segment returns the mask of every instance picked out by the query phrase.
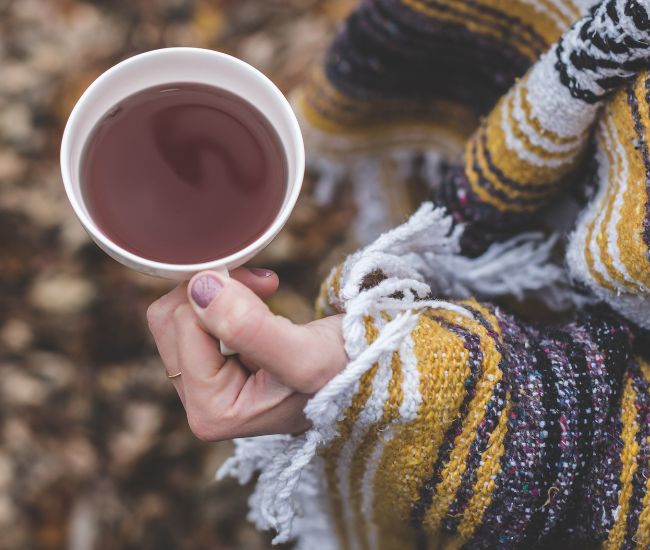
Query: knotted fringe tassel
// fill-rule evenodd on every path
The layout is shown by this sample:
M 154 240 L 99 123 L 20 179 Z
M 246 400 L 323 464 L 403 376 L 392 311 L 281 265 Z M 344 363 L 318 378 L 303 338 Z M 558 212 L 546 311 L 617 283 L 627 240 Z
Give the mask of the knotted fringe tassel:
M 242 483 L 249 481 L 255 471 L 261 471 L 255 490 L 249 501 L 250 509 L 249 518 L 260 529 L 274 529 L 278 532 L 272 543 L 282 543 L 294 538 L 298 539 L 298 548 L 338 548 L 327 520 L 327 514 L 320 460 L 316 451 L 336 437 L 336 425 L 349 405 L 360 378 L 378 359 L 382 353 L 392 353 L 413 328 L 418 317 L 406 311 L 389 322 L 376 340 L 347 365 L 345 370 L 327 384 L 307 405 L 305 413 L 312 423 L 312 428 L 300 436 L 272 436 L 236 440 L 236 452 L 219 470 L 216 478 L 221 479 L 228 475 L 235 477 Z M 357 341 L 353 347 L 363 347 Z
M 529 233 L 518 235 L 504 242 L 494 243 L 481 257 L 467 258 L 461 254 L 460 240 L 464 227 L 454 223 L 443 207 L 436 207 L 428 201 L 405 223 L 380 237 L 373 243 L 353 255 L 345 262 L 341 276 L 341 297 L 330 295 L 331 306 L 341 311 L 346 311 L 345 302 L 358 292 L 358 286 L 367 272 L 378 271 L 389 277 L 414 279 L 428 285 L 433 295 L 447 298 L 460 299 L 472 296 L 483 300 L 508 295 L 521 299 L 527 296 L 536 296 L 554 310 L 565 309 L 584 299 L 573 292 L 565 268 L 551 262 L 550 258 L 558 237 L 555 233 L 546 239 L 542 233 Z
M 429 298 L 437 294 L 469 295 L 474 293 L 487 296 L 509 293 L 520 296 L 529 291 L 564 282 L 561 270 L 547 262 L 554 241 L 542 241 L 538 235 L 521 236 L 509 242 L 493 246 L 480 258 L 468 259 L 460 257 L 459 240 L 463 227 L 454 225 L 443 209 L 426 202 L 406 223 L 383 235 L 370 245 L 349 257 L 341 270 L 339 295 L 334 295 L 330 285 L 331 305 L 346 313 L 343 320 L 343 333 L 350 364 L 309 401 L 304 411 L 313 427 L 301 436 L 270 436 L 237 440 L 235 455 L 226 462 L 217 474 L 220 479 L 230 474 L 243 483 L 248 482 L 256 471 L 262 472 L 250 501 L 250 519 L 261 529 L 274 528 L 278 533 L 272 542 L 281 543 L 296 537 L 299 548 L 337 548 L 327 521 L 327 506 L 318 450 L 336 438 L 338 421 L 342 420 L 362 377 L 383 354 L 393 354 L 418 323 L 418 311 L 427 308 L 443 308 L 471 317 L 471 313 L 459 305 Z M 367 343 L 363 322 L 364 316 L 388 315 L 389 320 L 372 343 Z M 375 286 L 362 291 L 362 283 L 368 274 L 378 270 L 386 277 Z

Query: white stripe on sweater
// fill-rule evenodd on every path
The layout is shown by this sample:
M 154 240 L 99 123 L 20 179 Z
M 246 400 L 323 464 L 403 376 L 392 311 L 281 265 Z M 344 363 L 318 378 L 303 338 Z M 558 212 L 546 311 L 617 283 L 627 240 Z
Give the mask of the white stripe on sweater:
M 561 137 L 574 137 L 579 135 L 591 125 L 598 109 L 597 105 L 591 105 L 572 97 L 569 91 L 560 81 L 555 65 L 555 57 L 556 45 L 550 51 L 541 56 L 531 71 L 527 85 L 528 97 L 532 116 L 539 120 L 541 125 Z
M 577 140 L 567 143 L 556 143 L 540 133 L 532 126 L 528 123 L 526 114 L 523 108 L 522 88 L 524 84 L 516 86 L 513 90 L 514 96 L 512 100 L 513 112 L 513 116 L 533 144 L 542 148 L 549 152 L 556 153 L 560 153 L 564 152 L 573 156 L 578 149 L 576 146 L 580 143 L 579 136 L 575 136 Z
M 567 157 L 558 159 L 554 158 L 545 159 L 528 149 L 524 143 L 515 135 L 509 120 L 507 105 L 503 105 L 501 109 L 501 118 L 500 125 L 505 137 L 507 147 L 515 153 L 521 159 L 533 165 L 541 167 L 559 168 L 566 165 L 568 160 L 573 157 Z M 509 94 L 505 102 L 511 101 L 513 97 Z

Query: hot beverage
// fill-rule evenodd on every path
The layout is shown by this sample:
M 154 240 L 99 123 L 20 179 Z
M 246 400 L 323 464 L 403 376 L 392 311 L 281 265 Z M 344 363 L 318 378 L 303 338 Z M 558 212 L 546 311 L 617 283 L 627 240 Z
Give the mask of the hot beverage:
M 287 170 L 284 152 L 275 130 L 263 114 L 249 102 L 230 92 L 204 84 L 177 83 L 149 88 L 129 96 L 114 107 L 95 126 L 84 148 L 80 168 L 81 191 L 90 216 L 105 235 L 121 247 L 146 259 L 175 264 L 193 264 L 221 258 L 242 249 L 262 235 L 275 219 L 282 206 L 287 184 Z

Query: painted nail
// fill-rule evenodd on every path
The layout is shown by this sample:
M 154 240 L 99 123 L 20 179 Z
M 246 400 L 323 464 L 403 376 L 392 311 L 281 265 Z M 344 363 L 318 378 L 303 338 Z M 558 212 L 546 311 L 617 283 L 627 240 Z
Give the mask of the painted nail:
M 256 276 L 263 278 L 267 278 L 272 276 L 273 272 L 272 270 L 261 268 L 256 268 L 252 267 L 254 268 L 249 268 L 250 272 L 251 272 Z
M 222 282 L 212 275 L 208 274 L 203 274 L 192 283 L 191 293 L 190 293 L 193 300 L 199 307 L 206 308 L 223 287 Z

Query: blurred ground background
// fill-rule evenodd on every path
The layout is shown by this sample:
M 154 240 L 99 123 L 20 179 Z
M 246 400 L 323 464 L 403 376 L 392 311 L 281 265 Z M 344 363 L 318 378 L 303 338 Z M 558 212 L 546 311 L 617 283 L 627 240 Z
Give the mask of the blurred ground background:
M 256 532 L 245 520 L 248 488 L 242 489 L 233 482 L 212 483 L 215 470 L 232 451 L 229 443 L 206 445 L 195 440 L 187 428 L 183 410 L 165 375 L 146 327 L 145 312 L 148 304 L 170 288 L 169 283 L 133 273 L 105 256 L 89 240 L 67 204 L 60 178 L 58 156 L 61 133 L 71 108 L 86 86 L 108 67 L 135 53 L 164 46 L 201 46 L 233 53 L 261 69 L 285 91 L 292 88 L 321 54 L 336 24 L 350 9 L 350 0 L 126 0 L 104 1 L 40 0 L 0 0 L 0 550 L 269 549 L 269 538 Z M 319 280 L 350 248 L 345 232 L 355 212 L 344 195 L 329 208 L 318 207 L 309 199 L 310 177 L 287 229 L 253 264 L 276 269 L 282 281 L 281 290 L 271 302 L 272 309 L 297 321 L 309 321 Z

